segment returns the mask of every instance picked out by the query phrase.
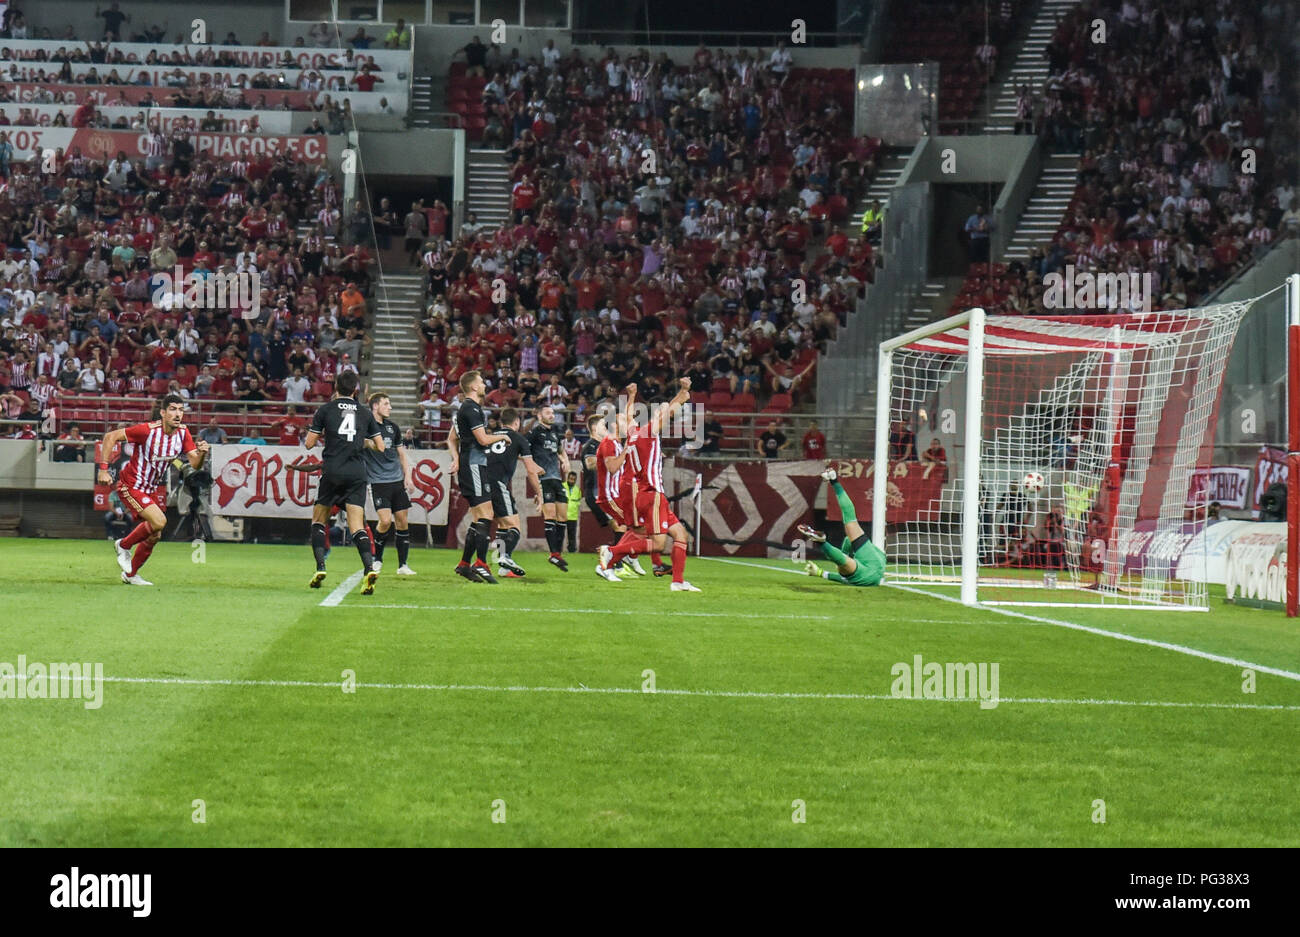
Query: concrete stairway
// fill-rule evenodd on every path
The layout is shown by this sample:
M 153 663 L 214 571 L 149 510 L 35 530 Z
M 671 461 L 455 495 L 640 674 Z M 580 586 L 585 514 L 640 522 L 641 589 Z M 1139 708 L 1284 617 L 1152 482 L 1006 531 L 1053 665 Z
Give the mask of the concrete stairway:
M 504 158 L 504 150 L 488 149 L 469 149 L 466 167 L 466 218 L 472 212 L 479 223 L 494 227 L 510 218 L 511 188 L 509 168 Z
M 995 133 L 1013 133 L 1016 119 L 1016 98 L 1018 85 L 1028 83 L 1035 94 L 1040 93 L 1048 75 L 1048 64 L 1044 54 L 1060 19 L 1078 4 L 1080 0 L 1043 0 L 1025 36 L 1006 51 L 1011 67 L 1000 69 L 1004 76 L 990 87 L 987 99 L 989 103 L 988 118 L 983 131 Z
M 447 125 L 444 119 L 434 116 L 437 112 L 445 110 L 446 84 L 446 77 L 418 76 L 412 78 L 411 97 L 407 119 L 407 125 L 411 128 L 442 128 Z
M 1027 257 L 1034 246 L 1048 243 L 1059 227 L 1067 207 L 1076 189 L 1079 154 L 1056 154 L 1044 157 L 1042 173 L 1019 219 L 1005 252 L 1004 260 Z
M 383 391 L 391 396 L 395 423 L 404 428 L 414 423 L 418 405 L 416 386 L 421 373 L 421 359 L 422 343 L 414 327 L 423 313 L 425 285 L 422 277 L 416 274 L 384 272 L 374 289 L 375 319 L 373 331 L 372 362 L 369 386 L 371 392 Z
M 850 218 L 848 232 L 852 237 L 861 231 L 862 220 L 867 208 L 873 200 L 879 199 L 883 207 L 887 209 L 890 191 L 898 181 L 912 152 L 911 148 L 901 148 L 882 152 L 878 163 L 877 175 L 856 205 Z

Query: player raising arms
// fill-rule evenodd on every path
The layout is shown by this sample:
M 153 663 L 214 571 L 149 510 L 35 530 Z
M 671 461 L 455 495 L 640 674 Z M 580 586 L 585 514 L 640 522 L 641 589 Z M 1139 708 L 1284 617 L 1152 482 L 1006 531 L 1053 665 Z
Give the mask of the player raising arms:
M 378 424 L 384 444 L 383 451 L 367 449 L 362 452 L 373 501 L 378 517 L 374 547 L 374 572 L 382 571 L 382 558 L 389 535 L 395 530 L 398 559 L 397 575 L 416 575 L 415 571 L 408 566 L 410 535 L 408 524 L 408 513 L 411 503 L 408 492 L 412 486 L 411 469 L 402 440 L 401 430 L 390 418 L 392 407 L 388 394 L 374 393 L 368 400 L 372 415 Z
M 596 491 L 597 507 L 610 518 L 615 531 L 621 533 L 619 544 L 627 537 L 631 513 L 625 509 L 623 502 L 623 486 L 625 472 L 630 475 L 630 469 L 626 469 L 627 450 L 619 441 L 626 436 L 635 399 L 636 385 L 630 385 L 624 411 L 605 418 L 596 428 L 602 434 L 595 454 Z M 614 571 L 612 562 L 607 562 L 609 547 L 602 545 L 601 558 L 594 571 L 609 582 L 622 582 Z M 632 553 L 625 553 L 629 564 L 638 575 L 645 575 Z
M 568 459 L 562 448 L 562 433 L 555 423 L 554 407 L 546 403 L 536 410 L 537 420 L 526 435 L 533 459 L 541 468 L 542 503 L 541 508 L 546 539 L 550 551 L 549 562 L 567 573 L 568 566 L 562 555 L 567 511 L 567 496 L 564 491 L 563 480 L 569 469 Z
M 159 401 L 156 420 L 109 431 L 101 441 L 101 457 L 106 458 L 120 442 L 130 442 L 135 448 L 119 474 L 116 491 L 138 524 L 126 536 L 114 542 L 122 583 L 147 587 L 152 584 L 139 575 L 139 571 L 149 557 L 155 544 L 160 540 L 166 523 L 166 474 L 168 466 L 181 455 L 185 455 L 195 470 L 202 465 L 210 446 L 204 441 L 195 443 L 187 427 L 183 425 L 185 401 L 180 395 L 168 394 Z M 112 482 L 106 461 L 98 464 L 97 482 L 106 485 Z
M 500 432 L 508 436 L 508 441 L 492 443 L 487 452 L 489 482 L 492 499 L 492 507 L 497 523 L 497 536 L 503 542 L 498 557 L 498 574 L 503 578 L 523 578 L 527 573 L 511 558 L 521 536 L 519 511 L 513 498 L 511 484 L 520 458 L 524 460 L 528 490 L 534 494 L 539 510 L 543 503 L 543 489 L 539 478 L 543 470 L 533 459 L 529 442 L 520 432 L 520 419 L 517 409 L 506 407 L 500 413 Z
M 373 569 L 372 543 L 364 519 L 367 479 L 366 465 L 362 454 L 368 448 L 383 453 L 385 448 L 380 428 L 369 408 L 361 405 L 356 398 L 359 381 L 356 371 L 344 371 L 336 376 L 334 397 L 316 410 L 304 444 L 309 452 L 323 439 L 323 467 L 312 518 L 312 546 L 317 569 L 309 583 L 310 588 L 319 588 L 326 577 L 325 558 L 327 538 L 326 527 L 332 507 L 340 507 L 345 514 L 347 526 L 362 562 L 363 572 L 363 596 L 372 594 L 379 573 Z
M 837 549 L 826 542 L 826 535 L 802 524 L 797 528 L 810 541 L 821 544 L 823 553 L 837 565 L 837 572 L 822 571 L 814 562 L 808 561 L 804 569 L 808 574 L 842 584 L 858 586 L 876 586 L 882 582 L 887 561 L 884 552 L 874 545 L 857 520 L 853 503 L 839 482 L 835 469 L 829 468 L 821 474 L 830 484 L 840 506 L 846 535 L 842 549 Z
M 683 577 L 688 548 L 688 536 L 684 527 L 672 511 L 663 490 L 661 434 L 668 420 L 690 397 L 690 380 L 682 377 L 679 391 L 670 402 L 655 405 L 645 426 L 629 431 L 625 451 L 630 472 L 623 478 L 623 506 L 629 517 L 629 524 L 635 532 L 629 532 L 613 550 L 602 546 L 601 553 L 602 564 L 607 570 L 619 557 L 635 552 L 662 552 L 672 538 L 671 591 L 701 592 Z M 636 388 L 631 386 L 628 395 L 634 396 Z
M 470 505 L 471 522 L 467 531 L 461 560 L 455 569 L 456 573 L 472 582 L 497 583 L 486 563 L 493 513 L 492 496 L 487 461 L 487 451 L 494 443 L 510 440 L 506 434 L 488 434 L 482 404 L 486 390 L 485 380 L 477 369 L 463 374 L 458 383 L 465 398 L 457 412 L 446 441 L 452 457 L 451 474 L 457 478 L 459 490 Z
M 602 441 L 611 435 L 604 415 L 595 414 L 587 418 L 588 438 L 581 450 L 584 471 L 582 476 L 585 501 L 600 527 L 609 527 L 613 533 L 610 547 L 617 544 L 626 530 L 625 526 L 611 517 L 602 506 L 601 485 L 605 472 L 597 455 Z M 614 567 L 614 572 L 619 575 L 630 575 L 634 572 L 626 559 Z M 605 578 L 598 567 L 598 574 Z

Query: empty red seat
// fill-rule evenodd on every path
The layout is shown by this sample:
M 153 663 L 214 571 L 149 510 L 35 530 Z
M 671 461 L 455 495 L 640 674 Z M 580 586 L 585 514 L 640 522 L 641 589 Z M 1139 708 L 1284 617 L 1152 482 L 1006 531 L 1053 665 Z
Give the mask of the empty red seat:
M 766 413 L 784 413 L 789 412 L 793 405 L 793 401 L 791 395 L 784 393 L 776 393 L 772 395 L 763 411 Z

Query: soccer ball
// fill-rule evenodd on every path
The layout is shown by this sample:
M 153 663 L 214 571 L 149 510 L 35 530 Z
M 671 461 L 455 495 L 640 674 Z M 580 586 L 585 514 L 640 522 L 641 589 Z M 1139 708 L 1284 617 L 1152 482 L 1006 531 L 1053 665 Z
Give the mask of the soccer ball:
M 1027 493 L 1032 494 L 1036 494 L 1041 491 L 1045 484 L 1045 480 L 1042 474 L 1038 472 L 1029 472 L 1021 479 L 1021 487 Z

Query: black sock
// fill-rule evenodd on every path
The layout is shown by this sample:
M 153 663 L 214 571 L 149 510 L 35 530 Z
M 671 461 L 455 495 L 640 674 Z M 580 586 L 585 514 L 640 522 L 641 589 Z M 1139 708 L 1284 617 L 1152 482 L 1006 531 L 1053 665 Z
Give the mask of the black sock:
M 471 522 L 466 531 L 461 563 L 468 564 L 476 551 L 477 545 L 477 527 L 475 522 Z
M 369 572 L 373 564 L 374 558 L 372 551 L 370 536 L 364 528 L 352 535 L 353 543 L 357 550 L 362 562 L 364 571 Z
M 551 552 L 557 554 L 562 552 L 563 544 L 564 529 L 559 521 L 548 521 L 549 528 L 547 537 Z
M 487 518 L 483 518 L 475 522 L 475 526 L 477 529 L 477 538 L 476 547 L 477 559 L 479 563 L 485 563 L 486 559 L 487 551 L 490 545 L 490 537 L 491 519 Z
M 517 527 L 505 530 L 502 536 L 503 541 L 504 555 L 511 558 L 513 551 L 519 542 L 520 536 L 520 531 Z
M 377 561 L 382 561 L 385 547 L 395 528 L 391 526 L 385 530 L 378 530 L 374 545 L 374 559 Z
M 399 566 L 406 566 L 408 561 L 410 544 L 410 532 L 408 528 L 405 530 L 396 530 L 395 535 Z
M 325 555 L 327 548 L 327 537 L 325 525 L 313 523 L 311 527 L 311 543 L 317 569 L 322 571 L 325 567 Z

